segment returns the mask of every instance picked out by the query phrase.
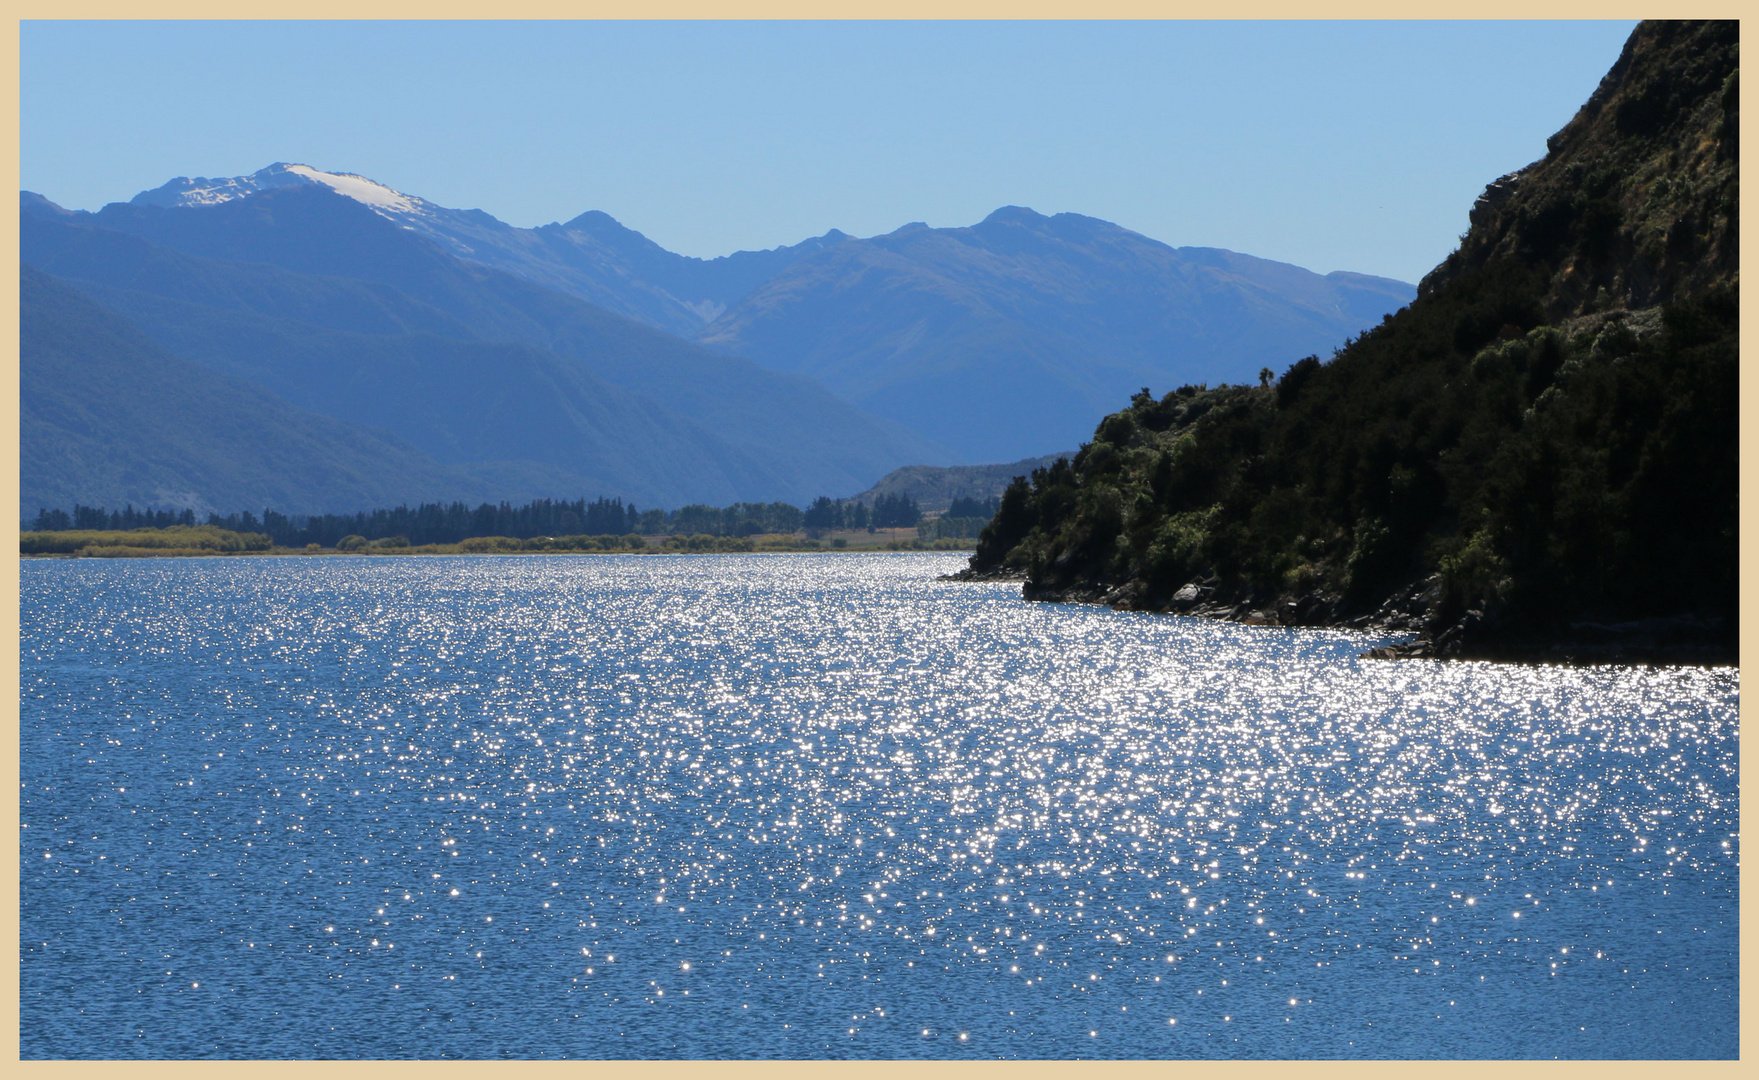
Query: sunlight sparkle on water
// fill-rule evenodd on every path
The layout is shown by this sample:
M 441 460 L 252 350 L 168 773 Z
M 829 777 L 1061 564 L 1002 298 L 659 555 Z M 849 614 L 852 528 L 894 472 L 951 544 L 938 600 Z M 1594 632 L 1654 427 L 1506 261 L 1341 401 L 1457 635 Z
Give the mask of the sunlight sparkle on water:
M 1528 667 L 1359 660 L 1370 638 L 1020 602 L 1017 586 L 940 583 L 952 556 L 738 556 L 28 562 L 22 566 L 22 1051 L 25 1056 L 743 1057 L 1726 1056 L 1737 1052 L 1738 676 L 1733 670 Z

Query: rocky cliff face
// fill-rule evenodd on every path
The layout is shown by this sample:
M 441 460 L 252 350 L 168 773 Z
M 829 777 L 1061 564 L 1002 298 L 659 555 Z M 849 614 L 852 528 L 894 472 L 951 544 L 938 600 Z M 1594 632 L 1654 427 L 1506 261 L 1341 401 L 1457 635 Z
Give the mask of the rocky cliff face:
M 1654 21 L 1641 23 L 1594 94 L 1567 126 L 1549 139 L 1547 157 L 1491 183 L 1472 208 L 1469 229 L 1458 250 L 1421 282 L 1418 296 L 1428 296 L 1471 269 L 1502 259 L 1539 265 L 1548 275 L 1543 307 L 1552 322 L 1600 311 L 1643 308 L 1699 294 L 1738 273 L 1738 23 Z

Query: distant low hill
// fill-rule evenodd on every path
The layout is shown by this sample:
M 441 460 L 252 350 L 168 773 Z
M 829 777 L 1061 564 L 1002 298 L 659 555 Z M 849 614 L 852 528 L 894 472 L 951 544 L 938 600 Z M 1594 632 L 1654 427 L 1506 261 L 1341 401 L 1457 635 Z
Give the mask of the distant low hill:
M 1073 457 L 1075 453 L 1070 452 L 1003 464 L 939 467 L 924 465 L 904 466 L 889 473 L 871 488 L 845 500 L 871 506 L 882 496 L 906 496 L 914 500 L 924 513 L 941 513 L 946 511 L 954 499 L 962 497 L 983 500 L 999 497 L 1014 477 L 1029 476 L 1036 469 L 1050 467 L 1058 458 Z

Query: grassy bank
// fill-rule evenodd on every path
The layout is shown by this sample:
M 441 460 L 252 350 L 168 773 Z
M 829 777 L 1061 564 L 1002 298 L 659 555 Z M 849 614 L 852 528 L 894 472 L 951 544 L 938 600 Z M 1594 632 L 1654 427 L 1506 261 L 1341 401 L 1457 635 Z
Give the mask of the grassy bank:
M 472 537 L 458 543 L 412 546 L 402 536 L 369 541 L 359 536 L 344 537 L 334 548 L 314 544 L 301 548 L 275 546 L 266 534 L 233 532 L 213 526 L 126 529 L 21 532 L 21 556 L 32 557 L 87 558 L 268 555 L 279 556 L 596 553 L 617 554 L 661 554 L 830 551 L 853 552 L 923 550 L 970 551 L 972 541 L 945 539 L 923 542 L 914 528 L 837 531 L 813 538 L 804 534 L 764 534 L 746 537 L 613 535 L 518 538 L 500 536 Z

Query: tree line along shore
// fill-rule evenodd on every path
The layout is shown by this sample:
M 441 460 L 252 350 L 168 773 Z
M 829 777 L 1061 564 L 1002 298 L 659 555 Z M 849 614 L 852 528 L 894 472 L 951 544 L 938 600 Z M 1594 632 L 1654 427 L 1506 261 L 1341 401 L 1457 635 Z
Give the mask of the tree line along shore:
M 193 509 L 105 508 L 75 504 L 73 510 L 41 509 L 21 526 L 24 532 L 113 532 L 204 525 L 241 534 L 265 533 L 273 546 L 288 548 L 338 548 L 351 537 L 417 547 L 456 544 L 475 539 L 507 537 L 518 541 L 642 536 L 650 547 L 668 537 L 759 538 L 793 537 L 824 542 L 841 536 L 849 547 L 907 539 L 911 528 L 925 545 L 939 539 L 975 539 L 997 510 L 997 497 L 960 496 L 943 510 L 925 512 L 910 493 L 869 493 L 849 499 L 817 498 L 803 509 L 785 502 L 739 502 L 723 507 L 693 503 L 674 510 L 641 510 L 616 498 L 566 500 L 538 499 L 522 505 L 485 503 L 472 507 L 462 502 L 407 504 L 346 514 L 288 514 L 265 508 L 260 518 L 249 509 L 224 516 L 210 512 L 202 522 Z

